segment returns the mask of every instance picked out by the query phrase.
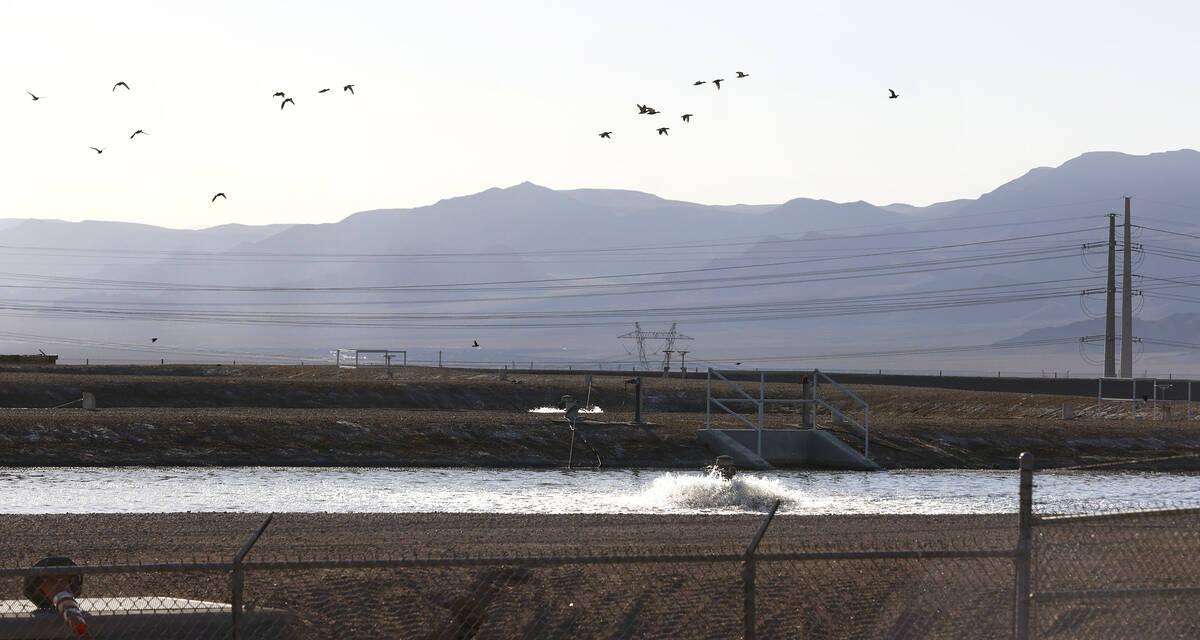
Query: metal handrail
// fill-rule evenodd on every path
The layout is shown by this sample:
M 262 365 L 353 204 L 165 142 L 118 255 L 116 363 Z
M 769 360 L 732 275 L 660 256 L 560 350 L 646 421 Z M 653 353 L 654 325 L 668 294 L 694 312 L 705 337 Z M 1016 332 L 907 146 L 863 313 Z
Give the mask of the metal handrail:
M 864 437 L 864 449 L 863 456 L 869 458 L 869 413 L 870 409 L 869 404 L 840 384 L 818 369 L 814 369 L 814 399 L 817 376 L 820 376 L 836 387 L 864 408 L 864 424 L 860 424 L 840 410 L 835 408 L 823 400 L 817 399 L 817 402 L 838 415 L 844 420 L 849 422 L 863 431 Z
M 842 419 L 856 427 L 863 433 L 864 441 L 863 455 L 869 458 L 869 404 L 817 368 L 811 369 L 812 383 L 810 390 L 811 396 L 807 398 L 765 398 L 765 377 L 760 373 L 760 393 L 758 398 L 753 397 L 718 371 L 710 367 L 708 371 L 705 429 L 711 429 L 711 407 L 715 405 L 757 431 L 759 444 L 757 453 L 762 456 L 763 409 L 767 403 L 806 405 L 813 408 L 823 406 Z M 817 385 L 821 377 L 863 407 L 865 414 L 863 424 L 858 422 L 816 395 Z M 735 402 L 751 402 L 758 408 L 759 425 L 748 420 L 725 404 Z M 740 395 L 737 397 L 713 397 L 711 380 L 714 376 L 723 381 Z

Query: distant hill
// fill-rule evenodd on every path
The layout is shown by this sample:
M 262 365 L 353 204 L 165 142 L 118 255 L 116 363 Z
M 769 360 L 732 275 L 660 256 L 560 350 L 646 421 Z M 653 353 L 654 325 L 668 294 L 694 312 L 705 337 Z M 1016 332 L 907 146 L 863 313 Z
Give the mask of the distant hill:
M 870 345 L 876 351 L 934 345 L 1094 334 L 1072 292 L 1103 287 L 1102 256 L 1079 257 L 1081 244 L 1107 239 L 1106 213 L 1122 210 L 1122 195 L 1132 195 L 1138 244 L 1147 250 L 1135 267 L 1145 299 L 1139 316 L 1163 318 L 1157 323 L 1138 321 L 1138 334 L 1198 343 L 1188 289 L 1168 282 L 1193 275 L 1189 256 L 1200 255 L 1200 239 L 1168 232 L 1200 229 L 1200 152 L 1181 150 L 1138 156 L 1109 152 L 1088 153 L 1052 168 L 1038 167 L 979 197 L 917 207 L 795 198 L 779 204 L 705 205 L 622 189 L 552 190 L 529 182 L 451 198 L 424 207 L 363 211 L 329 224 L 224 225 L 198 231 L 115 222 L 0 219 L 9 283 L 5 329 L 11 334 L 88 336 L 88 340 L 136 343 L 170 329 L 172 348 L 220 345 L 224 348 L 323 349 L 350 344 L 457 346 L 487 332 L 491 355 L 570 347 L 570 353 L 621 358 L 624 347 L 614 338 L 637 322 L 664 327 L 674 320 L 705 349 L 731 349 L 829 353 Z M 1050 289 L 1068 293 L 1041 297 L 1008 293 Z
M 1165 344 L 1156 344 L 1157 341 L 1191 344 L 1200 344 L 1200 311 L 1191 313 L 1179 313 L 1155 320 L 1146 320 L 1135 317 L 1133 324 L 1133 334 L 1136 339 L 1142 339 L 1145 351 L 1177 351 L 1178 347 Z M 1080 338 L 1086 336 L 1104 336 L 1105 329 L 1103 317 L 1069 323 L 1064 325 L 1034 329 L 996 343 L 1002 345 L 1038 340 L 1065 338 Z M 1119 316 L 1116 326 L 1118 340 L 1122 329 Z

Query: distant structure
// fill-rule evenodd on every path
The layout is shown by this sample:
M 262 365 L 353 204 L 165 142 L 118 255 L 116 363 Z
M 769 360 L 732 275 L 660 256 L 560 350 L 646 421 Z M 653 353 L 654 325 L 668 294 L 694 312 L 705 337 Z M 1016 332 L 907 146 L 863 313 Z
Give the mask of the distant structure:
M 635 339 L 639 359 L 645 368 L 649 369 L 650 365 L 646 351 L 646 340 L 664 340 L 663 346 L 656 351 L 663 353 L 663 366 L 669 365 L 669 354 L 673 352 L 676 340 L 693 340 L 693 338 L 677 332 L 676 327 L 677 323 L 673 322 L 669 331 L 648 331 L 642 330 L 639 323 L 635 321 L 635 331 L 618 336 L 618 339 Z
M 0 354 L 0 364 L 46 364 L 55 365 L 59 356 L 56 354 L 42 354 L 22 355 L 14 355 Z

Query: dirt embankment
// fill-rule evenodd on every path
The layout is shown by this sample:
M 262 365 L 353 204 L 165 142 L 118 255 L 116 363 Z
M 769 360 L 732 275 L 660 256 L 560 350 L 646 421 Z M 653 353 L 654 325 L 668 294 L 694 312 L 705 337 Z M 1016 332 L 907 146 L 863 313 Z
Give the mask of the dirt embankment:
M 558 415 L 528 413 L 532 407 L 554 405 L 564 393 L 603 408 L 602 424 L 583 423 L 578 430 L 608 467 L 695 467 L 710 462 L 712 455 L 694 436 L 705 423 L 705 380 L 644 378 L 643 425 L 633 425 L 633 388 L 620 376 L 595 376 L 590 393 L 582 375 L 530 375 L 415 367 L 390 379 L 378 371 L 336 371 L 331 367 L 238 367 L 207 365 L 164 367 L 65 367 L 0 370 L 0 465 L 330 465 L 554 467 L 565 465 L 571 431 Z M 1199 469 L 1200 430 L 1178 403 L 1170 419 L 1153 404 L 1106 403 L 1098 413 L 1095 398 L 852 384 L 848 389 L 870 403 L 871 457 L 887 468 L 1012 468 L 1021 451 L 1033 451 L 1043 467 L 1121 463 L 1113 469 Z M 770 404 L 763 419 L 768 428 L 795 426 L 801 419 L 796 404 Z M 769 382 L 764 393 L 769 398 L 801 398 L 803 390 L 798 382 Z M 849 397 L 826 388 L 830 402 L 863 423 L 864 413 Z M 826 412 L 816 421 L 858 448 L 862 437 L 852 428 L 835 426 Z M 48 408 L 78 400 L 85 391 L 96 395 L 98 412 L 77 407 Z M 719 411 L 711 416 L 714 426 L 738 429 L 742 422 Z M 580 438 L 574 453 L 576 464 L 590 464 L 595 457 Z M 1062 404 L 1070 403 L 1082 417 L 1063 421 Z M 737 395 L 726 387 L 720 394 Z

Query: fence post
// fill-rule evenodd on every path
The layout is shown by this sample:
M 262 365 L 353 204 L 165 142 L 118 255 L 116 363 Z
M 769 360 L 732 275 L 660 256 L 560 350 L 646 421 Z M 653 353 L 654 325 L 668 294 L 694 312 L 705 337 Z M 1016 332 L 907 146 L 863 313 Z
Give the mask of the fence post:
M 254 533 L 242 546 L 234 557 L 230 581 L 232 596 L 231 600 L 232 620 L 232 640 L 241 640 L 242 636 L 241 629 L 243 602 L 244 573 L 242 562 L 244 558 L 272 520 L 273 513 L 265 519 Z
M 742 573 L 743 583 L 744 607 L 743 619 L 744 625 L 743 640 L 755 640 L 755 590 L 756 564 L 754 555 L 760 543 L 780 504 L 780 500 L 776 500 L 746 551 Z
M 1020 477 L 1019 494 L 1019 527 L 1015 563 L 1015 596 L 1014 619 L 1014 637 L 1018 640 L 1028 640 L 1030 635 L 1031 576 L 1032 564 L 1032 493 L 1034 460 L 1031 452 L 1023 452 L 1019 458 Z
M 706 429 L 711 429 L 711 397 L 712 399 L 711 384 L 712 368 L 708 367 L 707 371 L 706 394 L 706 417 L 705 419 Z M 1189 404 L 1189 420 L 1190 418 L 1190 402 Z M 1190 385 L 1189 387 L 1189 394 L 1190 392 Z

